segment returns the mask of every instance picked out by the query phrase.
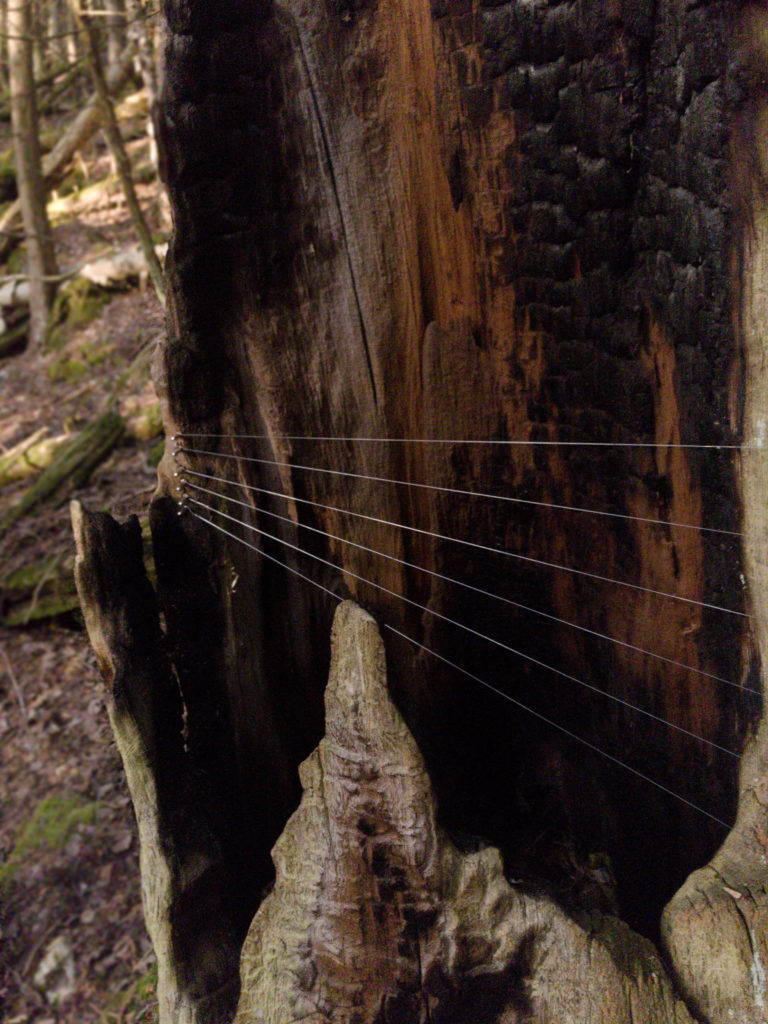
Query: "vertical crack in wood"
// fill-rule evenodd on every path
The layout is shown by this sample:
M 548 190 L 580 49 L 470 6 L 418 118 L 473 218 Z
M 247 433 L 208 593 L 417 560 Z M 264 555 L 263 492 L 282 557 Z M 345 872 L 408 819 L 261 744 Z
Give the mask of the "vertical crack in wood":
M 331 147 L 325 122 L 320 106 L 314 79 L 299 26 L 295 19 L 291 18 L 290 23 L 298 43 L 321 139 L 336 207 L 338 211 L 341 230 L 354 300 L 358 316 L 362 346 L 364 351 L 374 404 L 378 409 L 378 398 L 372 359 L 352 256 L 344 211 L 342 205 Z

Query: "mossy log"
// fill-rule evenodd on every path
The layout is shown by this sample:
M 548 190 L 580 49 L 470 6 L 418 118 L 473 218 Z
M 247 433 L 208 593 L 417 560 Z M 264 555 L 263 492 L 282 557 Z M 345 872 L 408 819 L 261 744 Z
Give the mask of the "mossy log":
M 63 434 L 47 437 L 45 428 L 41 428 L 0 457 L 0 489 L 6 486 L 36 475 L 49 468 L 72 440 L 71 434 Z M 162 435 L 163 428 L 159 404 L 153 404 L 133 408 L 126 402 L 124 425 L 124 434 L 126 439 L 142 442 L 152 440 Z
M 51 556 L 15 570 L 0 581 L 0 625 L 6 628 L 15 627 L 73 612 L 81 607 L 74 576 L 74 554 L 68 547 Z M 149 580 L 153 583 L 157 580 L 151 552 L 149 527 L 147 522 L 143 522 L 141 531 L 144 555 Z
M 73 574 L 74 559 L 68 551 L 65 558 L 59 554 L 13 572 L 0 583 L 0 606 L 2 610 L 0 624 L 7 628 L 26 625 L 31 622 L 71 612 L 80 606 Z
M 0 488 L 12 483 L 25 479 L 47 468 L 53 460 L 57 451 L 68 441 L 70 435 L 64 434 L 46 438 L 47 429 L 41 428 L 0 457 Z
M 156 403 L 139 408 L 126 416 L 126 435 L 138 441 L 148 441 L 163 435 L 163 423 L 159 404 Z
M 51 496 L 66 482 L 71 482 L 74 487 L 82 486 L 88 479 L 93 471 L 107 456 L 123 435 L 125 427 L 122 417 L 113 411 L 107 411 L 79 432 L 58 454 L 54 461 L 25 493 L 19 502 L 0 519 L 0 534 L 37 505 Z

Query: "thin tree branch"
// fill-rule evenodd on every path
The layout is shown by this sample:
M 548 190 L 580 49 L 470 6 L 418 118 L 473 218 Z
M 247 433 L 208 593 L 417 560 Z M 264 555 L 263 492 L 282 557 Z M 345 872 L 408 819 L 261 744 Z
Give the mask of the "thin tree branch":
M 105 135 L 116 164 L 119 176 L 134 227 L 137 232 L 140 245 L 146 261 L 149 273 L 161 304 L 165 307 L 165 295 L 162 269 L 156 254 L 152 238 L 135 190 L 130 161 L 120 131 L 101 62 L 94 32 L 88 16 L 80 9 L 77 0 L 68 0 L 74 18 L 85 34 L 87 43 L 87 56 L 97 96 L 103 111 Z
M 29 721 L 26 706 L 20 686 L 10 661 L 4 647 L 0 646 L 0 654 L 5 662 L 6 672 L 17 700 L 21 713 L 25 728 L 29 730 Z

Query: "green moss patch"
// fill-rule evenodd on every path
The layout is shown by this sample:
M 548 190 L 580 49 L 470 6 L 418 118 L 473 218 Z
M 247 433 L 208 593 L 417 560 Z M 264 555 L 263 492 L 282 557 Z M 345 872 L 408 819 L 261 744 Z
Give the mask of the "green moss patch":
M 75 278 L 61 286 L 58 290 L 50 313 L 47 341 L 47 348 L 54 351 L 61 348 L 69 335 L 69 329 L 94 320 L 110 297 L 108 293 L 84 278 Z
M 135 991 L 135 998 L 138 1002 L 143 1004 L 152 998 L 156 994 L 158 976 L 157 965 L 153 964 L 141 977 L 137 983 Z
M 21 829 L 13 849 L 8 859 L 0 868 L 0 892 L 9 885 L 25 860 L 38 851 L 62 849 L 78 824 L 94 824 L 100 804 L 96 802 L 84 802 L 78 797 L 70 797 L 54 794 L 42 800 L 34 810 L 30 819 Z
M 47 371 L 51 383 L 75 381 L 89 374 L 92 367 L 97 366 L 106 361 L 111 356 L 112 346 L 108 343 L 84 343 L 77 346 L 77 356 L 66 358 L 64 353 L 50 364 Z
M 9 275 L 25 274 L 26 264 L 24 250 L 23 246 L 18 246 L 9 254 L 6 266 L 6 270 Z
M 157 1020 L 157 1003 L 156 999 L 158 975 L 157 964 L 153 965 L 124 991 L 105 993 L 102 1002 L 104 1009 L 98 1020 L 98 1024 L 112 1024 L 116 1020 L 134 1020 L 138 1022 Z

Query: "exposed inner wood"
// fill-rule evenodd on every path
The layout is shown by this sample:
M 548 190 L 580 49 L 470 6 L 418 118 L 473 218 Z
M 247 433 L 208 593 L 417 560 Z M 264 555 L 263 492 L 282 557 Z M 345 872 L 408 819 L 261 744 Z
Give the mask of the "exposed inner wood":
M 177 223 L 169 270 L 171 340 L 159 373 L 170 426 L 189 431 L 269 435 L 270 440 L 187 442 L 207 450 L 738 530 L 742 508 L 731 454 L 670 449 L 669 443 L 731 443 L 740 436 L 740 410 L 732 415 L 733 366 L 738 362 L 729 250 L 729 62 L 737 21 L 718 4 L 670 2 L 661 5 L 430 5 L 420 3 L 259 5 L 197 24 L 187 7 L 170 8 L 172 72 L 163 99 L 166 171 Z M 504 704 L 406 643 L 387 639 L 393 693 L 427 760 L 445 825 L 498 843 L 513 874 L 529 872 L 557 889 L 591 853 L 610 853 L 622 910 L 635 925 L 655 935 L 662 903 L 723 840 L 723 829 Z M 512 551 L 704 602 L 745 610 L 739 538 L 460 497 L 211 456 L 181 454 L 178 461 L 194 470 Z M 243 779 L 279 777 L 271 805 L 248 809 L 268 878 L 267 850 L 295 803 L 294 766 L 320 739 L 330 602 L 308 585 L 195 521 L 182 528 L 191 536 L 209 535 L 219 552 L 216 606 L 224 639 L 208 651 L 225 676 Z M 492 591 L 728 680 L 758 686 L 756 653 L 740 618 L 263 496 L 262 507 Z M 445 585 L 431 577 L 244 509 L 222 505 L 227 511 L 418 602 L 736 750 L 757 720 L 756 698 L 671 665 Z M 343 589 L 398 628 L 728 821 L 734 816 L 738 779 L 732 760 L 374 590 L 268 541 L 264 549 L 326 585 Z M 648 450 L 398 445 L 287 441 L 289 435 L 651 441 Z M 181 563 L 162 579 L 171 605 L 186 585 Z M 252 492 L 229 492 L 256 505 Z

